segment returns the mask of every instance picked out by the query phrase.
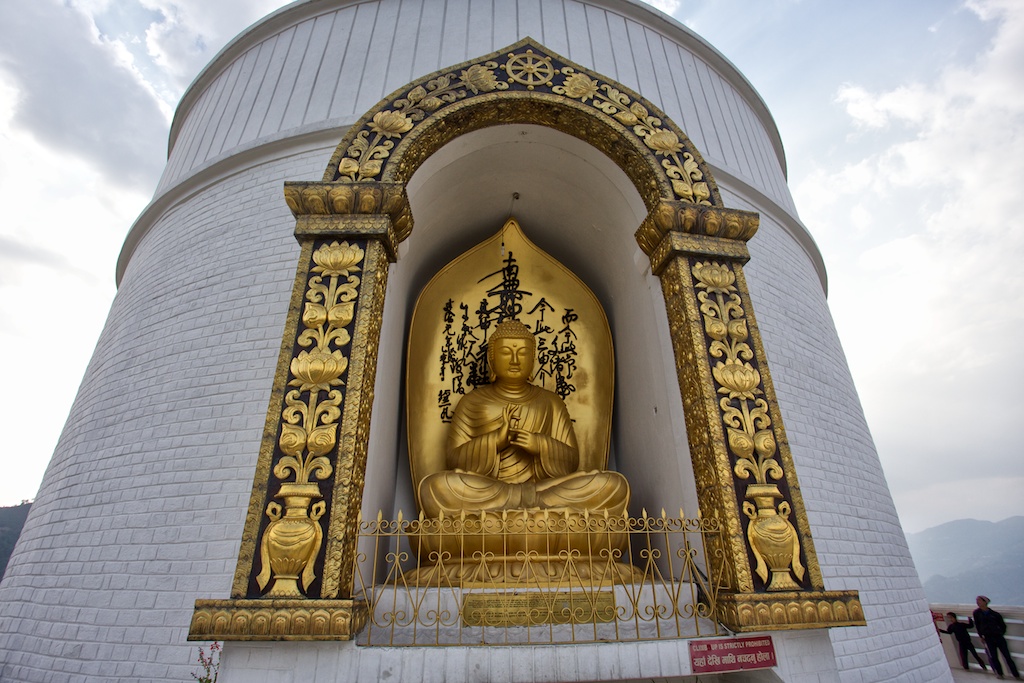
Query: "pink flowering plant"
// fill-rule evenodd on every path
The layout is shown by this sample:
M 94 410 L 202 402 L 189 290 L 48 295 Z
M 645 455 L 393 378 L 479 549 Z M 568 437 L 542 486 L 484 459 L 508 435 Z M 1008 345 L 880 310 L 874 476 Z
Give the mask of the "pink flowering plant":
M 216 640 L 210 644 L 208 654 L 200 645 L 197 659 L 201 672 L 192 672 L 193 678 L 200 683 L 216 683 L 218 676 L 220 661 L 220 654 L 222 647 Z

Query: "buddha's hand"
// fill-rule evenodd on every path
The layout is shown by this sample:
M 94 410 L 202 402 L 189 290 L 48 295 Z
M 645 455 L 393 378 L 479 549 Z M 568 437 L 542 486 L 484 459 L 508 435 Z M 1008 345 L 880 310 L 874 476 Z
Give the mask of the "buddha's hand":
M 510 444 L 532 455 L 536 456 L 540 454 L 540 436 L 534 433 L 519 429 L 510 429 L 509 436 Z
M 499 450 L 506 448 L 511 445 L 510 432 L 514 426 L 519 423 L 520 406 L 513 404 L 509 404 L 504 407 L 502 414 L 502 422 L 497 433 L 497 440 Z

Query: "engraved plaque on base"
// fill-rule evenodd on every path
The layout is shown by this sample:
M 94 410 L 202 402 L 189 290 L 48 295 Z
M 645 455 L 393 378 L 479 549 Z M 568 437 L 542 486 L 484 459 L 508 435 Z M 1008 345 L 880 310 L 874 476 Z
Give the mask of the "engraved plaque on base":
M 488 593 L 467 595 L 464 599 L 462 609 L 463 619 L 465 626 L 509 627 L 514 626 L 531 626 L 549 624 L 560 624 L 611 623 L 615 618 L 616 612 L 614 592 L 610 591 L 590 592 L 573 592 L 563 591 L 555 593 L 534 592 L 517 594 Z

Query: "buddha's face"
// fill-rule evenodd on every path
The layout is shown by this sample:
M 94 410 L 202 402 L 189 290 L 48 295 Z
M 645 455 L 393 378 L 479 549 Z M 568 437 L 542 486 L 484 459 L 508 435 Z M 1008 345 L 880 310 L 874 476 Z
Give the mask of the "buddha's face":
M 534 346 L 525 339 L 505 338 L 497 340 L 497 345 L 493 350 L 491 369 L 495 376 L 497 382 L 511 382 L 515 383 L 528 382 L 532 374 L 534 363 Z

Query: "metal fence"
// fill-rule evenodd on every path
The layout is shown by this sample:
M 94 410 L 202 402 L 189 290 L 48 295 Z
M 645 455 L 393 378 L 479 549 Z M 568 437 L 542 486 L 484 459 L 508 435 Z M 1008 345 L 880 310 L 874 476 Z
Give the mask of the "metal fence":
M 709 575 L 706 558 L 720 543 L 721 530 L 716 520 L 679 517 L 642 515 L 638 518 L 546 511 L 525 517 L 518 513 L 497 513 L 436 519 L 383 519 L 360 520 L 354 596 L 366 602 L 370 619 L 359 640 L 364 645 L 461 645 L 570 643 L 681 638 L 721 634 L 715 615 L 715 601 L 722 577 Z

